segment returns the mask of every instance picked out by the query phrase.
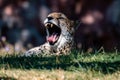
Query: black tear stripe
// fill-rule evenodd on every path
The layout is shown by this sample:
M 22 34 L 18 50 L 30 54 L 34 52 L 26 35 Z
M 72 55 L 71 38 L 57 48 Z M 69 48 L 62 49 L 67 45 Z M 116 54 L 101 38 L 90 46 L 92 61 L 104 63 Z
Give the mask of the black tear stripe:
M 58 24 L 59 28 L 60 26 L 60 22 L 57 18 Z

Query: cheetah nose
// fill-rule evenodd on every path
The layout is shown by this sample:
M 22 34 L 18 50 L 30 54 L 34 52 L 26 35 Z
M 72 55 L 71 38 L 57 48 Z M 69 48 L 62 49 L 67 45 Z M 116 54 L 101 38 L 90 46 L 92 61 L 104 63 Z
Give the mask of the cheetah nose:
M 51 17 L 47 17 L 48 20 L 52 20 L 54 18 Z

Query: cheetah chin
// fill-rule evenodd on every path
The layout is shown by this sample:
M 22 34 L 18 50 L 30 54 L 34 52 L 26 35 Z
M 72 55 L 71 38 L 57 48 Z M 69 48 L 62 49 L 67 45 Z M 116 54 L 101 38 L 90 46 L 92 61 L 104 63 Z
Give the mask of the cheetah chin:
M 24 56 L 39 55 L 54 55 L 65 54 L 69 54 L 69 53 L 71 50 L 73 46 L 74 41 L 73 38 L 74 32 L 74 28 L 73 26 L 74 22 L 68 19 L 64 14 L 55 12 L 50 14 L 49 14 L 45 20 L 44 23 L 46 30 L 47 34 L 46 39 L 47 42 L 44 44 L 37 47 L 33 48 L 29 50 L 23 54 Z

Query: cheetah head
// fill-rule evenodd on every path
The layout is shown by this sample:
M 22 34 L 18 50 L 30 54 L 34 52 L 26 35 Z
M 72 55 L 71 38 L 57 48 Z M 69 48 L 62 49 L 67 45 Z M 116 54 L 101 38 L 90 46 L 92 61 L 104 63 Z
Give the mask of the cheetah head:
M 72 39 L 74 31 L 73 25 L 73 21 L 69 20 L 64 14 L 55 12 L 50 14 L 49 14 L 46 19 L 45 18 L 44 24 L 46 28 L 47 35 L 46 39 L 47 37 L 47 43 L 48 41 L 50 45 L 56 45 L 63 44 L 67 41 Z

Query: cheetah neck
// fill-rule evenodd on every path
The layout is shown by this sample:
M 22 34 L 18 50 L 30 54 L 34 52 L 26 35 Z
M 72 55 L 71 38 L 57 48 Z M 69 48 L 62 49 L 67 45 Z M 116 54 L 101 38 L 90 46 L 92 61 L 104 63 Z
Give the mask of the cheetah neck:
M 67 44 L 75 42 L 74 41 L 73 37 L 70 35 L 61 35 L 57 43 L 57 44 L 54 45 L 58 47 L 56 48 L 61 48 L 61 47 L 66 45 Z

